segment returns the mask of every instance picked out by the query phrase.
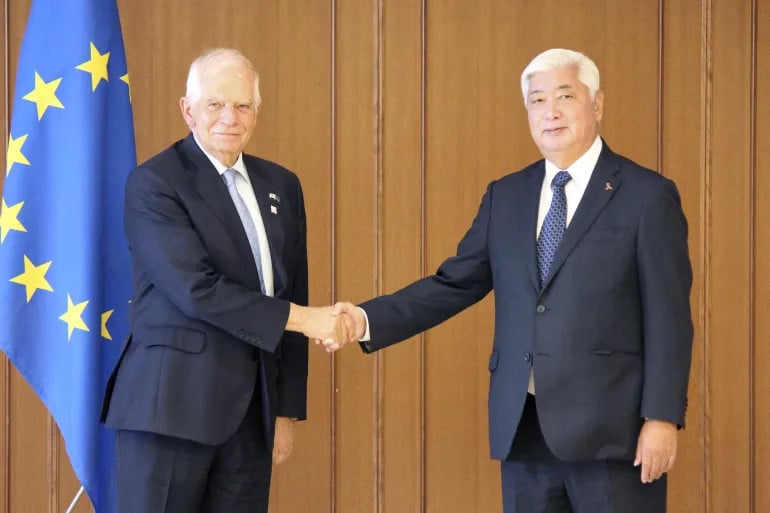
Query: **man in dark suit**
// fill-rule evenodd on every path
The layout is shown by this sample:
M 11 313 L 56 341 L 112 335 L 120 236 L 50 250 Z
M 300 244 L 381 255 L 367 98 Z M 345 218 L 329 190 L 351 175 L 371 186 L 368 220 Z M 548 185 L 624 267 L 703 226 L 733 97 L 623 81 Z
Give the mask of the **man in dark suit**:
M 266 513 L 272 464 L 282 462 L 292 450 L 294 421 L 306 418 L 307 335 L 330 340 L 346 338 L 347 332 L 329 310 L 306 308 L 308 294 L 305 210 L 298 177 L 277 164 L 242 153 L 254 127 L 261 102 L 256 71 L 248 60 L 236 50 L 215 49 L 193 61 L 180 107 L 191 134 L 133 170 L 126 185 L 125 226 L 133 261 L 133 289 L 131 333 L 107 389 L 102 416 L 107 425 L 116 429 L 116 483 L 121 513 Z
M 436 272 L 393 294 L 368 301 L 357 308 L 347 302 L 336 306 L 356 318 L 355 337 L 366 352 L 378 350 L 429 329 L 495 291 L 495 334 L 490 360 L 489 422 L 491 457 L 501 460 L 503 502 L 505 513 L 658 513 L 666 511 L 666 473 L 675 461 L 678 428 L 684 424 L 692 339 L 689 299 L 692 278 L 687 245 L 687 226 L 673 182 L 611 151 L 599 135 L 604 98 L 596 65 L 584 54 L 555 48 L 538 55 L 522 73 L 522 88 L 532 136 L 545 159 L 489 184 L 473 224 L 459 244 L 456 256 L 445 261 Z M 346 343 L 331 341 L 323 344 L 332 352 Z

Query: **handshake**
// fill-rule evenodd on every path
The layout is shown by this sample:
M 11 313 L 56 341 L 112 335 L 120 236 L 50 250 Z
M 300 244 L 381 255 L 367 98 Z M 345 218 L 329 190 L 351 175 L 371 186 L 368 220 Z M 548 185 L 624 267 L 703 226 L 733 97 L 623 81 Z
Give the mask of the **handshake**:
M 334 352 L 351 342 L 360 341 L 367 329 L 367 320 L 363 310 L 350 303 L 344 302 L 339 302 L 332 306 L 324 307 L 302 307 L 292 303 L 287 328 L 292 331 L 298 331 L 315 340 L 316 345 L 322 345 L 327 352 Z

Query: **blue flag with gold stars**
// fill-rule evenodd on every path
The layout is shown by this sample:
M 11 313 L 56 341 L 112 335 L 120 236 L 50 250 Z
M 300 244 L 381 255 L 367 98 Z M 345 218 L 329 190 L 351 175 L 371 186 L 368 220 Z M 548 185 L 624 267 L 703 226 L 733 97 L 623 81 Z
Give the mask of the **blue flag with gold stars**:
M 113 488 L 113 437 L 98 421 L 100 404 L 106 380 L 114 365 L 127 332 L 130 291 L 130 261 L 121 221 L 125 179 L 136 162 L 128 75 L 116 0 L 33 0 L 18 63 L 10 136 L 8 140 L 0 219 L 0 348 L 34 389 L 53 416 L 63 436 L 73 468 L 99 513 L 114 511 Z

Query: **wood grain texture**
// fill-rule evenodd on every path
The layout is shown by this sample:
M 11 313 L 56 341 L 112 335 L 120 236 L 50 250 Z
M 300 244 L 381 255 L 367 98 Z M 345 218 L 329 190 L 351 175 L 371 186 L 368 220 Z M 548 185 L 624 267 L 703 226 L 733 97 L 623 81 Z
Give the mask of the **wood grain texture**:
M 378 231 L 381 222 L 380 179 L 377 168 L 378 154 L 376 143 L 376 70 L 372 63 L 376 55 L 375 32 L 377 11 L 375 2 L 352 0 L 336 0 L 335 51 L 335 131 L 333 135 L 336 155 L 335 184 L 335 281 L 338 298 L 356 302 L 376 294 L 380 273 L 377 263 Z M 381 355 L 365 356 L 354 346 L 331 357 L 335 359 L 334 418 L 334 497 L 335 513 L 356 513 L 362 511 L 376 511 L 380 493 L 377 484 L 380 468 L 377 437 L 381 433 L 378 402 L 382 385 L 377 368 Z
M 712 62 L 713 84 L 713 115 L 711 129 L 710 210 L 707 221 L 710 252 L 708 273 L 710 309 L 706 323 L 711 341 L 708 355 L 711 422 L 709 432 L 711 486 L 709 490 L 712 511 L 750 511 L 752 441 L 750 391 L 751 382 L 750 303 L 750 237 L 753 216 L 750 210 L 750 97 L 750 55 L 751 15 L 748 0 L 714 3 Z
M 770 146 L 770 100 L 767 91 L 770 86 L 770 6 L 769 2 L 754 1 L 755 34 L 756 39 L 754 53 L 756 69 L 754 94 L 755 108 L 753 112 L 754 136 L 753 152 L 754 164 L 753 182 L 754 210 L 753 252 L 754 276 L 753 314 L 754 318 L 753 347 L 753 380 L 754 450 L 755 471 L 751 485 L 754 492 L 753 513 L 770 512 L 770 490 L 767 485 L 770 481 L 770 423 L 770 346 L 770 319 L 767 314 L 770 310 L 770 280 L 767 275 L 766 266 L 770 259 L 770 206 L 767 201 L 770 196 L 770 155 L 767 150 Z
M 505 98 L 491 98 L 484 94 L 488 76 L 480 70 L 480 58 L 486 50 L 484 34 L 494 24 L 490 2 L 428 2 L 426 26 L 426 159 L 425 178 L 426 232 L 425 236 L 427 272 L 432 273 L 443 260 L 455 253 L 456 246 L 475 215 L 487 184 L 501 169 L 490 164 L 483 149 L 485 135 L 495 140 L 498 136 L 490 134 L 491 121 L 482 118 L 475 106 L 492 100 L 506 106 Z M 492 298 L 488 299 L 426 333 L 426 443 L 426 512 L 462 511 L 496 511 L 500 509 L 499 466 L 488 459 L 486 401 L 488 375 L 486 371 L 492 337 Z
M 380 58 L 378 124 L 381 136 L 380 169 L 382 198 L 381 219 L 381 278 L 378 293 L 390 293 L 420 277 L 423 272 L 423 218 L 425 197 L 423 159 L 423 70 L 425 54 L 422 42 L 424 0 L 406 0 L 397 3 L 380 1 L 380 17 L 378 41 Z M 383 353 L 381 357 L 381 392 L 380 396 L 381 432 L 379 447 L 381 458 L 379 512 L 422 513 L 424 505 L 424 469 L 423 438 L 425 434 L 424 413 L 424 343 L 422 337 L 416 337 Z
M 695 328 L 685 430 L 680 432 L 677 462 L 669 477 L 669 512 L 706 512 L 705 396 L 706 390 L 704 363 L 705 351 L 703 323 L 705 308 L 703 278 L 705 253 L 708 249 L 703 224 L 705 180 L 703 176 L 705 147 L 703 126 L 705 122 L 704 104 L 705 94 L 703 87 L 694 87 L 706 74 L 706 63 L 701 57 L 704 45 L 692 43 L 701 41 L 704 30 L 700 24 L 683 24 L 680 20 L 697 19 L 701 16 L 701 6 L 698 0 L 679 2 L 664 2 L 663 29 L 662 82 L 664 86 L 661 109 L 661 173 L 675 181 L 682 198 L 683 207 L 689 226 L 689 246 L 694 278 L 691 299 L 691 309 Z

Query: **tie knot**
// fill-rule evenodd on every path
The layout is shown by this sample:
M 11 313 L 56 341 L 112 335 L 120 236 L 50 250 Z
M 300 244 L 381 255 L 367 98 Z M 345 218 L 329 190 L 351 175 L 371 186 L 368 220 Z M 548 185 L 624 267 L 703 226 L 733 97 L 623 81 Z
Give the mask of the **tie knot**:
M 572 178 L 568 171 L 559 171 L 554 177 L 552 181 L 552 187 L 564 187 L 567 182 Z
M 223 173 L 223 177 L 227 186 L 230 187 L 235 185 L 235 177 L 238 172 L 233 168 L 227 168 Z

